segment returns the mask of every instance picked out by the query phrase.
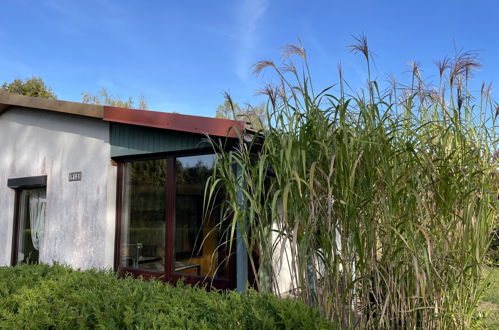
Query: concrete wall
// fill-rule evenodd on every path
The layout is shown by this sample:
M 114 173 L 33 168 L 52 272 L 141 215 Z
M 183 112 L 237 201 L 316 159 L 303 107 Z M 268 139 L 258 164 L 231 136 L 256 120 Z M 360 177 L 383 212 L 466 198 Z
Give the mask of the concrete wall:
M 15 191 L 6 185 L 9 178 L 47 175 L 47 200 L 45 237 L 40 253 L 40 261 L 46 263 L 54 261 L 71 265 L 76 268 L 111 268 L 113 264 L 115 224 L 116 167 L 112 166 L 110 159 L 109 124 L 101 120 L 73 115 L 21 108 L 12 108 L 0 116 L 0 265 L 10 265 L 11 255 Z M 68 180 L 69 173 L 82 171 L 82 180 L 74 182 Z

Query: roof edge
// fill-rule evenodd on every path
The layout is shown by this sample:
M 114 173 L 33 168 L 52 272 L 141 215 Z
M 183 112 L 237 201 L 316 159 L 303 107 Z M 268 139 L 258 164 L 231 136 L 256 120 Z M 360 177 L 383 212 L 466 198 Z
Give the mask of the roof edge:
M 213 136 L 236 138 L 240 134 L 244 132 L 246 123 L 242 121 L 226 119 L 170 113 L 161 112 L 146 110 L 137 110 L 107 106 L 104 106 L 104 115 L 103 120 L 113 122 L 172 130 L 186 132 L 201 134 L 206 134 Z
M 47 99 L 38 97 L 34 97 L 17 94 L 4 91 L 0 91 L 0 114 L 12 106 L 40 109 L 44 110 L 90 117 L 102 119 L 104 115 L 104 106 L 98 105 L 58 100 Z
M 197 116 L 153 111 L 149 110 L 139 110 L 108 106 L 81 103 L 68 101 L 47 99 L 22 95 L 8 92 L 0 90 L 0 115 L 11 107 L 16 106 L 90 117 L 101 119 L 105 121 L 172 130 L 191 133 L 222 137 L 237 138 L 239 134 L 243 134 L 246 130 L 246 122 L 237 120 Z

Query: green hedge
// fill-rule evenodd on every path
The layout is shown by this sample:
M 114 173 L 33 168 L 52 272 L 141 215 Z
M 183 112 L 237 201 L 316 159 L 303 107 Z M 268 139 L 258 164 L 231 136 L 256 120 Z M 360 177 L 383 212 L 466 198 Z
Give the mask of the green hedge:
M 221 293 L 183 285 L 173 286 L 154 281 L 146 282 L 130 278 L 120 279 L 113 273 L 92 270 L 86 271 L 76 271 L 64 266 L 30 265 L 13 267 L 0 267 L 0 328 L 13 329 L 24 328 L 35 329 L 46 328 L 69 329 L 90 328 L 113 329 L 156 329 L 160 328 L 205 329 L 264 329 L 275 328 L 298 329 L 321 329 L 332 328 L 331 324 L 321 318 L 318 312 L 293 299 L 280 299 L 273 296 L 252 292 L 242 296 L 234 292 Z

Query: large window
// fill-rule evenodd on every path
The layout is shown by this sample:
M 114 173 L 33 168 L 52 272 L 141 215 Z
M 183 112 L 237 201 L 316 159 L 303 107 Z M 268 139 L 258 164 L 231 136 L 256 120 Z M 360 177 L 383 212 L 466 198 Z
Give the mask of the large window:
M 215 209 L 210 212 L 208 216 L 203 217 L 203 211 L 204 191 L 208 178 L 212 173 L 215 159 L 215 155 L 203 155 L 199 156 L 177 157 L 175 164 L 176 183 L 175 216 L 175 271 L 184 274 L 194 274 L 213 277 L 228 277 L 227 251 L 225 241 L 227 236 L 226 227 L 219 219 L 220 213 L 217 207 L 222 201 L 220 197 L 215 204 Z
M 203 207 L 206 183 L 213 170 L 216 155 L 210 154 L 186 156 L 170 156 L 158 159 L 138 160 L 127 161 L 120 164 L 122 194 L 119 203 L 121 207 L 118 238 L 119 248 L 117 260 L 119 271 L 140 275 L 158 277 L 173 281 L 183 277 L 187 282 L 195 283 L 202 281 L 221 287 L 232 287 L 231 270 L 233 265 L 229 256 L 227 240 L 227 226 L 220 218 L 220 204 L 223 200 L 223 195 L 219 194 L 210 212 L 204 212 Z
M 165 159 L 130 162 L 125 165 L 124 186 L 124 199 L 121 230 L 121 255 L 120 266 L 130 268 L 163 271 L 165 262 L 165 227 L 166 205 L 166 172 L 167 164 Z

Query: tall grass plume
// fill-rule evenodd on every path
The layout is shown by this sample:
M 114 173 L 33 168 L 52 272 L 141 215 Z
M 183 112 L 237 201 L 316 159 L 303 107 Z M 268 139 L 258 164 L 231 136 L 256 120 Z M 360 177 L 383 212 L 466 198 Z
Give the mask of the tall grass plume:
M 268 69 L 275 74 L 280 83 L 263 89 L 268 98 L 265 128 L 258 134 L 241 134 L 237 147 L 229 151 L 214 143 L 214 148 L 219 152 L 215 172 L 210 182 L 212 192 L 223 186 L 229 197 L 225 206 L 225 216 L 241 229 L 249 252 L 250 264 L 260 290 L 296 296 L 317 307 L 334 323 L 343 328 L 467 328 L 476 325 L 476 307 L 483 288 L 481 270 L 494 226 L 498 219 L 497 186 L 498 159 L 493 157 L 497 147 L 496 105 L 490 97 L 490 89 L 482 88 L 482 95 L 473 99 L 467 85 L 472 71 L 480 65 L 474 52 L 461 52 L 454 59 L 447 58 L 437 64 L 440 81 L 438 88 L 424 83 L 418 64 L 412 67 L 412 84 L 401 86 L 394 79 L 385 92 L 369 77 L 369 90 L 348 94 L 342 75 L 335 88 L 330 87 L 318 92 L 312 89 L 312 80 L 304 50 L 296 46 L 287 46 L 283 58 L 286 67 L 295 66 L 293 59 L 297 57 L 304 70 L 282 70 L 272 62 L 262 61 L 254 67 L 257 74 Z M 362 54 L 370 71 L 372 58 L 366 37 L 359 37 L 350 50 Z M 285 272 L 289 275 L 286 285 L 282 278 Z

